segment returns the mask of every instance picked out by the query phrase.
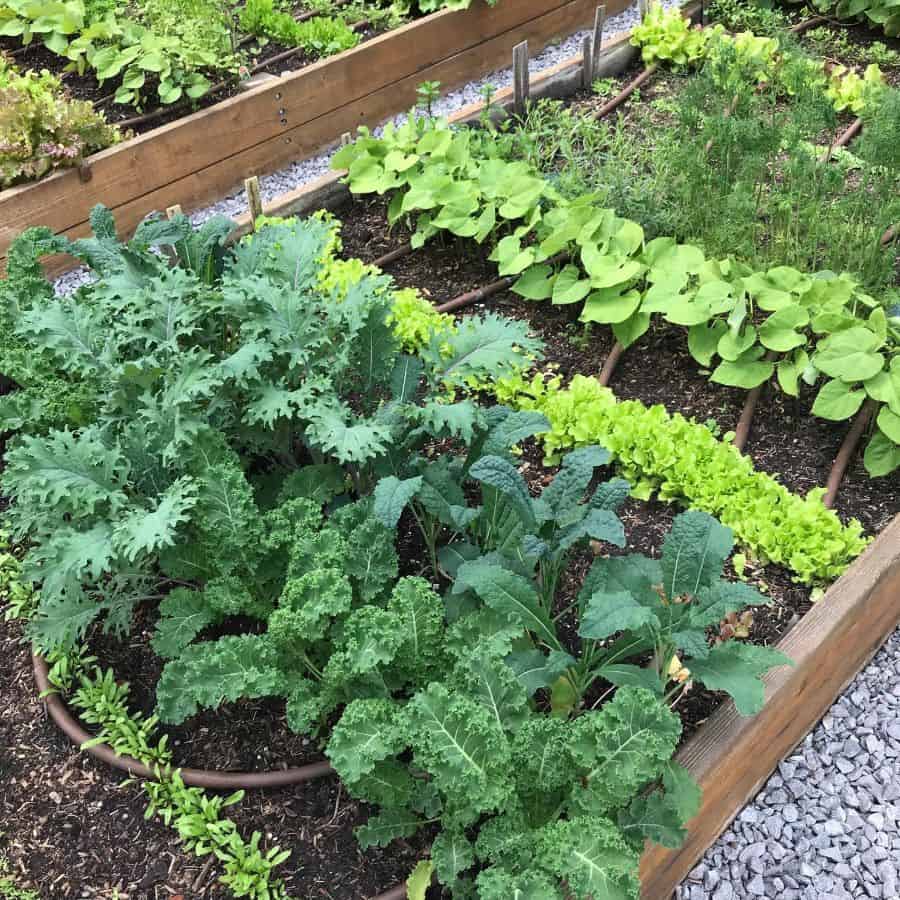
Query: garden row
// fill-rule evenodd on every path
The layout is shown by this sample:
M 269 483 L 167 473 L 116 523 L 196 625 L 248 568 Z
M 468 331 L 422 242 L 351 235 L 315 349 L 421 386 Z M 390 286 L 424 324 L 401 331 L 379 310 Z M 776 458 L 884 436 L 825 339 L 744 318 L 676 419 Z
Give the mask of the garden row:
M 595 5 L 583 0 L 529 0 L 491 5 L 480 0 L 468 8 L 443 10 L 368 40 L 364 44 L 258 84 L 214 105 L 124 141 L 83 102 L 58 107 L 54 75 L 20 75 L 5 66 L 0 81 L 5 98 L 0 168 L 4 187 L 57 168 L 68 167 L 39 181 L 0 190 L 0 256 L 5 256 L 11 239 L 27 226 L 46 225 L 75 237 L 88 233 L 88 212 L 99 201 L 115 210 L 121 227 L 133 230 L 147 212 L 177 204 L 192 210 L 234 188 L 249 173 L 264 174 L 330 144 L 337 136 L 363 122 L 374 124 L 414 103 L 417 85 L 429 79 L 451 87 L 502 66 L 514 45 L 527 39 L 534 50 L 591 23 Z M 297 67 L 295 56 L 275 61 L 283 68 Z M 205 28 L 191 32 L 204 39 L 216 32 Z M 617 0 L 608 11 L 613 14 L 625 6 Z M 115 145 L 94 153 L 109 141 Z
M 343 261 L 336 223 L 321 215 L 301 222 L 257 219 L 255 232 L 227 250 L 234 223 L 147 220 L 126 247 L 103 209 L 93 215 L 95 237 L 72 244 L 45 231 L 26 234 L 10 254 L 2 370 L 19 388 L 3 402 L 5 429 L 14 432 L 3 477 L 14 534 L 31 545 L 16 570 L 16 610 L 52 664 L 50 678 L 113 749 L 160 768 L 153 806 L 201 851 L 213 841 L 238 896 L 280 896 L 275 865 L 305 894 L 311 860 L 302 843 L 289 855 L 248 844 L 170 770 L 183 762 L 152 735 L 159 723 L 127 714 L 127 694 L 93 665 L 135 675 L 138 707 L 187 726 L 192 750 L 216 765 L 233 749 L 250 765 L 273 731 L 238 749 L 226 735 L 234 713 L 260 720 L 260 698 L 283 698 L 290 730 L 317 736 L 349 794 L 375 808 L 356 834 L 369 851 L 398 837 L 413 839 L 408 896 L 423 899 L 433 874 L 457 896 L 601 896 L 636 896 L 639 852 L 644 897 L 666 897 L 700 853 L 898 619 L 898 479 L 851 468 L 838 504 L 846 523 L 805 488 L 820 481 L 842 429 L 809 416 L 809 390 L 796 378 L 796 401 L 776 395 L 750 446 L 767 475 L 720 437 L 743 404 L 741 392 L 688 360 L 681 329 L 725 321 L 712 353 L 747 370 L 728 342 L 774 338 L 804 336 L 810 378 L 844 382 L 890 411 L 896 334 L 891 307 L 854 277 L 734 262 L 604 210 L 548 173 L 557 171 L 563 140 L 513 125 L 495 128 L 486 109 L 481 130 L 453 131 L 429 117 L 342 151 L 352 189 L 387 193 L 385 202 L 343 205 Z M 856 388 L 831 366 L 827 342 L 858 328 L 882 338 L 866 353 L 881 366 Z M 40 269 L 39 256 L 67 251 L 92 267 L 100 280 L 65 301 L 55 298 Z M 631 344 L 614 376 L 618 398 L 591 376 L 615 341 Z M 491 298 L 512 318 L 481 312 L 455 320 L 441 312 Z M 697 39 L 653 14 L 646 29 L 663 31 L 654 45 Z M 550 289 L 545 302 L 527 302 L 508 292 L 527 278 Z M 812 610 L 809 601 L 846 569 L 868 541 L 863 531 L 884 533 Z M 371 258 L 388 250 L 396 282 L 353 257 Z M 292 203 L 334 202 L 340 193 L 328 185 Z M 712 71 L 744 78 L 741 60 L 730 57 Z M 668 315 L 681 307 L 710 314 L 696 323 Z M 788 327 L 765 326 L 785 308 L 796 312 Z M 633 332 L 612 329 L 637 313 L 647 316 Z M 654 495 L 692 508 L 675 517 Z M 824 332 L 813 324 L 825 305 L 833 316 Z M 619 322 L 595 313 L 631 305 Z M 437 311 L 409 286 L 428 286 Z M 604 153 L 578 133 L 570 145 Z M 587 330 L 574 321 L 594 301 Z M 783 73 L 787 54 L 766 56 Z

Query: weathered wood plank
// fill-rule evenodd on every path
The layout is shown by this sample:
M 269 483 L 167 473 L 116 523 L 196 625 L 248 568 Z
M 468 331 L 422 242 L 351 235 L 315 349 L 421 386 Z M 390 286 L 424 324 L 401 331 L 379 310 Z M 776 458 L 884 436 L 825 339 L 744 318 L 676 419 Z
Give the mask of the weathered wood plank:
M 479 2 L 466 11 L 437 13 L 326 60 L 90 157 L 92 179 L 87 187 L 74 171 L 62 172 L 32 185 L 19 186 L 0 193 L 0 254 L 16 234 L 29 225 L 44 224 L 60 233 L 86 222 L 91 206 L 101 201 L 113 209 L 196 176 L 194 205 L 210 201 L 249 174 L 263 174 L 324 144 L 340 132 L 324 135 L 325 118 L 354 103 L 362 103 L 393 85 L 424 81 L 436 64 L 472 50 L 471 67 L 447 66 L 441 78 L 447 88 L 505 63 L 505 56 L 505 42 L 491 43 L 496 38 L 524 28 L 541 48 L 554 38 L 585 24 L 590 6 L 589 0 L 516 0 L 491 7 Z M 401 111 L 409 100 L 406 90 L 397 92 L 394 104 L 381 104 L 382 116 Z M 311 130 L 312 138 L 298 140 L 296 136 L 311 122 L 323 122 L 323 127 Z M 254 166 L 246 166 L 246 158 L 258 160 Z

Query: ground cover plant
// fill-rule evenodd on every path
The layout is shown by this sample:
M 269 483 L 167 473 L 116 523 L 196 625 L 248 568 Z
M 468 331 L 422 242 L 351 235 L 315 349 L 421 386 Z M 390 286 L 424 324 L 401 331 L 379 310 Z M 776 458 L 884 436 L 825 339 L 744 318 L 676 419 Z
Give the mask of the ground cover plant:
M 528 300 L 581 305 L 581 320 L 611 326 L 619 343 L 627 348 L 646 332 L 654 315 L 687 329 L 690 352 L 715 382 L 750 390 L 777 375 L 780 389 L 796 397 L 801 379 L 820 386 L 812 414 L 837 422 L 851 417 L 868 401 L 876 406 L 877 425 L 865 452 L 866 467 L 873 476 L 886 476 L 900 465 L 900 434 L 895 426 L 900 404 L 894 394 L 898 330 L 892 290 L 869 294 L 856 276 L 826 270 L 808 273 L 793 266 L 766 264 L 757 268 L 663 234 L 648 242 L 643 227 L 610 209 L 598 210 L 592 194 L 567 195 L 533 163 L 517 158 L 515 142 L 492 129 L 452 131 L 445 121 L 415 116 L 376 139 L 363 130 L 358 141 L 335 156 L 333 167 L 348 170 L 348 182 L 353 192 L 390 195 L 389 222 L 414 221 L 413 247 L 443 232 L 489 245 L 501 275 L 519 277 L 513 289 Z M 801 57 L 772 57 L 772 47 L 764 40 L 763 75 L 756 55 L 757 41 L 729 40 L 712 44 L 709 83 L 723 86 L 723 95 L 740 97 L 744 84 L 755 99 L 757 83 L 779 82 L 778 92 L 814 91 L 828 110 L 836 103 L 819 68 Z M 891 134 L 897 96 L 883 88 L 870 100 L 871 190 L 886 198 L 887 216 L 896 202 L 897 167 Z M 737 145 L 745 134 L 730 130 L 737 117 L 726 113 L 707 143 L 714 153 Z M 869 194 L 853 193 L 843 211 L 860 219 L 868 216 Z M 797 181 L 822 170 L 815 151 L 798 164 Z M 887 256 L 877 244 L 885 223 L 878 223 L 868 255 L 877 265 Z M 791 204 L 784 210 L 785 225 L 811 218 L 793 214 Z M 858 351 L 866 358 L 859 368 L 849 362 Z M 742 186 L 737 172 L 725 177 Z M 694 208 L 702 208 L 698 186 Z
M 39 647 L 55 662 L 54 678 L 101 739 L 160 768 L 160 781 L 144 786 L 156 811 L 199 851 L 214 849 L 235 896 L 282 896 L 272 873 L 284 854 L 243 840 L 221 815 L 224 805 L 182 785 L 165 742 L 152 737 L 157 721 L 127 713 L 127 690 L 77 651 L 89 628 L 128 633 L 138 605 L 159 607 L 152 648 L 168 661 L 156 694 L 161 718 L 180 722 L 201 708 L 261 696 L 284 697 L 292 729 L 320 737 L 350 792 L 381 809 L 358 833 L 362 846 L 380 846 L 427 826 L 437 835 L 431 858 L 417 867 L 417 878 L 436 876 L 455 896 L 499 897 L 527 889 L 562 898 L 567 887 L 638 897 L 637 860 L 645 837 L 676 846 L 698 802 L 697 787 L 672 759 L 682 727 L 669 705 L 691 679 L 732 694 L 743 714 L 752 714 L 762 703 L 761 673 L 788 660 L 772 650 L 707 635 L 729 615 L 768 601 L 755 588 L 720 577 L 733 533 L 701 511 L 677 517 L 659 560 L 637 555 L 612 559 L 601 551 L 573 604 L 555 589 L 573 553 L 625 543 L 616 510 L 630 490 L 626 481 L 596 482 L 611 455 L 596 444 L 573 452 L 539 495 L 533 495 L 515 466 L 515 445 L 552 425 L 540 412 L 479 405 L 468 393 L 524 369 L 541 349 L 522 324 L 493 316 L 453 322 L 361 263 L 336 260 L 335 224 L 326 218 L 268 223 L 231 250 L 221 244 L 232 223 L 215 220 L 196 230 L 183 219 L 147 221 L 129 244 L 119 243 L 108 211 L 93 213 L 94 237 L 71 244 L 37 229 L 16 243 L 4 292 L 4 374 L 20 387 L 3 402 L 4 429 L 11 432 L 2 480 L 14 536 L 28 545 L 23 557 L 0 560 L 10 582 L 40 585 L 15 604 Z M 99 279 L 65 300 L 54 296 L 39 267 L 39 256 L 65 248 L 90 264 Z M 428 550 L 421 574 L 401 576 L 395 532 L 402 517 L 412 515 Z M 528 769 L 538 750 L 554 764 Z

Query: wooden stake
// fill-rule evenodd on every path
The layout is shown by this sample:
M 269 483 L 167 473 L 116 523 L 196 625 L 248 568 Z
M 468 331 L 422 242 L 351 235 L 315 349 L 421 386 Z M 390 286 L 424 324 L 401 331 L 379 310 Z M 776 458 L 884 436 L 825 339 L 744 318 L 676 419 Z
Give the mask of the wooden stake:
M 176 204 L 171 206 L 166 209 L 166 213 L 167 219 L 172 219 L 183 214 L 182 208 L 180 204 Z
M 592 38 L 591 80 L 586 87 L 591 87 L 599 69 L 606 15 L 606 6 L 602 5 L 597 8 L 595 15 L 594 28 Z
M 347 146 L 352 143 L 353 139 L 350 132 L 344 132 L 341 136 L 340 143 L 341 147 Z
M 263 215 L 263 207 L 261 197 L 259 181 L 257 176 L 252 176 L 244 180 L 244 184 L 247 195 L 251 221 L 251 225 L 255 228 L 255 223 L 257 219 Z
M 593 81 L 593 54 L 592 39 L 590 35 L 585 35 L 582 42 L 582 87 L 589 91 Z
M 640 21 L 642 22 L 646 16 L 649 10 L 649 0 L 638 0 L 638 12 Z
M 517 114 L 524 113 L 530 91 L 530 81 L 528 64 L 529 58 L 527 41 L 523 41 L 513 48 L 514 101 L 514 107 Z

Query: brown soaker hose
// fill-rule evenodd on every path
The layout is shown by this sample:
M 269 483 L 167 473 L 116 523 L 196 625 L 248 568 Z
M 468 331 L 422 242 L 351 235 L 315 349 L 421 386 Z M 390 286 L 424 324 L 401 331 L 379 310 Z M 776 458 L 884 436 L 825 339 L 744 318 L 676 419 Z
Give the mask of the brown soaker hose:
M 863 126 L 863 120 L 857 117 L 835 140 L 830 146 L 820 161 L 826 163 L 830 160 L 835 149 L 846 146 L 859 134 Z
M 621 92 L 605 104 L 597 111 L 593 114 L 593 118 L 598 120 L 603 118 L 613 111 L 623 103 L 657 71 L 658 65 L 654 63 L 644 69 L 639 75 L 623 88 Z
M 825 507 L 829 509 L 833 508 L 835 503 L 842 478 L 867 427 L 874 414 L 878 404 L 873 398 L 868 398 L 858 413 L 836 456 L 829 475 L 823 500 Z
M 754 415 L 763 390 L 767 382 L 763 382 L 748 393 L 742 412 L 735 430 L 733 444 L 739 451 L 743 451 L 749 437 Z M 765 360 L 770 362 L 775 360 L 778 354 L 770 349 L 766 355 Z
M 789 28 L 789 31 L 794 34 L 802 34 L 802 33 L 828 21 L 825 17 L 815 16 L 795 24 Z
M 435 307 L 436 311 L 440 313 L 448 313 L 487 299 L 512 287 L 518 279 L 518 275 L 504 277 L 487 285 L 462 294 L 453 299 Z M 568 262 L 571 257 L 569 253 L 563 252 L 547 260 L 545 264 L 552 265 Z
M 336 774 L 327 760 L 300 767 L 262 772 L 221 772 L 184 768 L 178 770 L 186 785 L 216 790 L 248 790 L 284 787 Z M 58 693 L 50 693 L 43 697 L 49 715 L 70 740 L 79 747 L 95 737 L 84 729 L 71 713 Z M 99 744 L 84 749 L 86 753 L 114 768 L 143 779 L 156 780 L 156 773 L 137 759 L 117 754 L 108 744 Z M 35 680 L 40 694 L 52 690 L 48 677 L 47 662 L 38 654 L 32 655 Z
M 409 241 L 401 246 L 375 259 L 371 264 L 379 268 L 383 268 L 402 258 L 406 257 L 412 253 L 413 249 Z
M 616 368 L 625 351 L 625 347 L 617 340 L 607 357 L 604 363 L 598 378 L 599 383 L 604 387 L 608 386 Z

